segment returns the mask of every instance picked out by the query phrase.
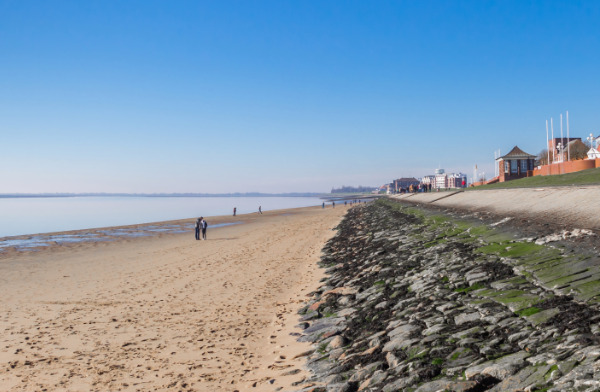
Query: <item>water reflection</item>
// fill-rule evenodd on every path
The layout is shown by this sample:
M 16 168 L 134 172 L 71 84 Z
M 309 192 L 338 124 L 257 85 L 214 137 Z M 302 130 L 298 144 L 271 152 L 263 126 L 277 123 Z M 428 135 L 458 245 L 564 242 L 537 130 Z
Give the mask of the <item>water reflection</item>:
M 167 224 L 163 225 L 157 224 L 145 225 L 141 225 L 137 227 L 107 229 L 83 231 L 77 233 L 71 234 L 38 235 L 30 236 L 10 237 L 0 238 L 0 252 L 13 247 L 16 251 L 28 251 L 52 245 L 61 245 L 88 242 L 100 242 L 113 241 L 124 238 L 133 238 L 153 236 L 161 234 L 170 234 L 193 233 L 194 225 L 187 223 L 180 224 Z M 231 222 L 211 225 L 210 228 L 216 228 L 240 224 L 243 222 Z

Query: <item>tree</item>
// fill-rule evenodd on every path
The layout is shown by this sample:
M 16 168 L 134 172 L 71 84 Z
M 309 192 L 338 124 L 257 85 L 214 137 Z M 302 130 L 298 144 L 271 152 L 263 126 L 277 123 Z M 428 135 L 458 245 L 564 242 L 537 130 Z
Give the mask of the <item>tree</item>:
M 536 166 L 549 164 L 548 159 L 548 150 L 546 149 L 544 149 L 540 151 L 536 159 Z
M 590 148 L 588 144 L 583 142 L 579 140 L 576 140 L 569 143 L 569 147 L 570 159 L 573 160 L 578 160 L 587 158 L 587 152 L 588 152 Z

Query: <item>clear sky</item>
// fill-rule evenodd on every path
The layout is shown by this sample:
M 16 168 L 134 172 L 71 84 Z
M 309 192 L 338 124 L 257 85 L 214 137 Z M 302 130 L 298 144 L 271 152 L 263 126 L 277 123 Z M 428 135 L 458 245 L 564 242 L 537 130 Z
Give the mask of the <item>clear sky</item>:
M 556 135 L 559 114 L 569 110 L 571 137 L 600 133 L 600 1 L 592 1 L 236 1 L 50 1 L 0 0 L 0 192 L 264 192 L 325 191 L 340 185 L 380 185 L 399 177 L 429 175 L 438 167 L 472 174 L 475 163 L 493 177 L 494 150 L 506 153 L 515 145 L 535 155 L 545 146 L 545 120 L 554 117 Z

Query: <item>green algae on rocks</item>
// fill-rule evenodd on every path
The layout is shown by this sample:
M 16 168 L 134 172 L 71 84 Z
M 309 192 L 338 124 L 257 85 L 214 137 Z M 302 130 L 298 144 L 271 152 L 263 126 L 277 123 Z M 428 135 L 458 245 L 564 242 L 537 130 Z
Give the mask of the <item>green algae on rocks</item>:
M 350 209 L 323 251 L 321 265 L 327 267 L 327 277 L 309 305 L 316 311 L 304 312 L 301 339 L 315 343 L 317 349 L 308 358 L 307 366 L 313 372 L 302 390 L 344 391 L 451 390 L 477 391 L 542 390 L 558 391 L 600 386 L 600 373 L 596 378 L 597 361 L 600 357 L 600 316 L 594 302 L 594 284 L 597 271 L 593 265 L 593 259 L 552 246 L 535 244 L 530 239 L 520 239 L 508 231 L 482 222 L 403 205 L 388 199 Z M 590 295 L 587 304 L 581 300 Z

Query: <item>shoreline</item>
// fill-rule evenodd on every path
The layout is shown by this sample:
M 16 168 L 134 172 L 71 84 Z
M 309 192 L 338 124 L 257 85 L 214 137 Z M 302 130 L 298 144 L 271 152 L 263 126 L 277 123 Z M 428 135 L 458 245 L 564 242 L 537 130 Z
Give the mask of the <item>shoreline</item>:
M 296 357 L 309 347 L 296 341 L 298 318 L 297 311 L 319 285 L 324 272 L 317 265 L 324 243 L 334 234 L 332 230 L 346 212 L 346 208 L 305 207 L 238 216 L 212 217 L 209 223 L 244 219 L 244 224 L 208 229 L 208 241 L 194 241 L 193 230 L 180 234 L 161 234 L 151 237 L 125 238 L 118 241 L 99 243 L 89 242 L 15 254 L 0 261 L 1 331 L 0 367 L 7 370 L 0 375 L 0 384 L 7 389 L 18 391 L 39 390 L 167 390 L 171 389 L 229 391 L 293 389 L 292 384 L 305 378 L 304 357 Z
M 313 197 L 273 197 L 269 198 L 251 197 L 226 198 L 212 197 L 203 198 L 183 197 L 73 197 L 75 198 L 7 199 L 0 199 L 0 213 L 4 218 L 0 233 L 1 238 L 97 229 L 119 226 L 130 226 L 150 224 L 158 222 L 176 222 L 200 216 L 228 216 L 232 214 L 233 208 L 237 207 L 238 214 L 250 214 L 258 211 L 258 207 L 262 205 L 263 212 L 284 209 L 320 206 L 323 200 Z
M 197 217 L 190 218 L 111 226 L 51 232 L 26 234 L 22 235 L 0 237 L 0 260 L 10 255 L 31 251 L 36 251 L 58 247 L 70 246 L 86 242 L 111 243 L 134 238 L 163 236 L 168 235 L 182 235 L 189 232 L 193 234 L 194 230 L 193 226 Z M 206 216 L 210 231 L 226 225 L 241 224 L 248 223 L 262 215 L 256 212 L 247 214 L 229 215 Z M 300 207 L 263 211 L 263 216 L 298 213 L 310 209 L 322 208 L 313 206 L 314 207 Z M 13 241 L 24 241 L 23 246 L 2 245 Z M 80 237 L 82 241 L 72 241 L 74 235 Z M 27 245 L 28 241 L 34 244 L 33 246 Z M 34 246 L 41 243 L 46 245 Z

